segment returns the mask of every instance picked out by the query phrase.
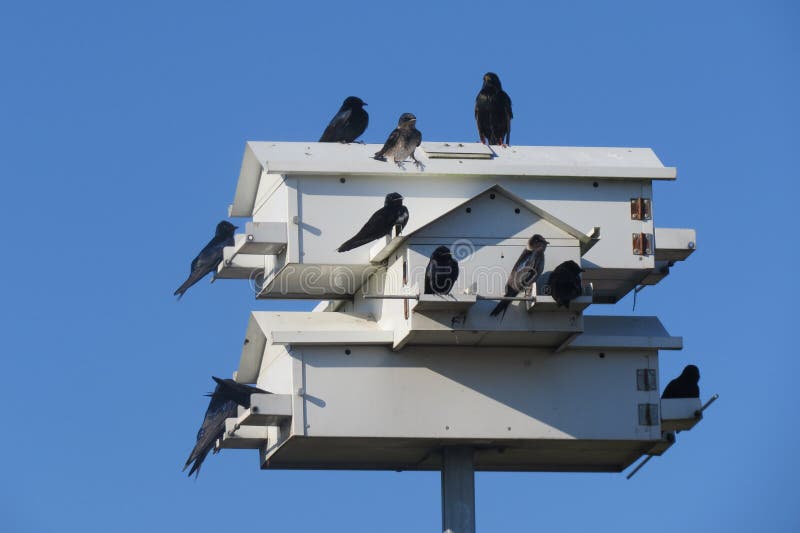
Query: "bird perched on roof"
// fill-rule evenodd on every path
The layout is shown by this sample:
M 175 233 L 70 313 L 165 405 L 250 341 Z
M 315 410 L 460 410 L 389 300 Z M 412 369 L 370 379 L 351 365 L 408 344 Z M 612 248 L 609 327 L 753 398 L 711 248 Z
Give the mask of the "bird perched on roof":
M 215 235 L 192 261 L 190 268 L 190 274 L 186 281 L 173 293 L 180 299 L 189 288 L 210 272 L 214 271 L 222 260 L 224 247 L 234 245 L 234 232 L 238 227 L 226 221 L 222 221 L 217 224 Z
M 497 74 L 488 71 L 483 78 L 483 85 L 476 98 L 475 109 L 475 117 L 481 143 L 493 145 L 500 145 L 507 146 L 510 142 L 511 121 L 513 117 L 511 100 L 507 93 L 503 91 L 501 83 Z
M 568 308 L 571 301 L 582 294 L 582 286 L 580 274 L 585 271 L 578 264 L 571 260 L 562 263 L 556 267 L 550 275 L 548 284 L 549 284 L 552 297 L 556 302 L 558 307 L 562 306 Z
M 452 256 L 450 249 L 445 246 L 439 246 L 434 251 L 431 256 L 425 272 L 425 283 L 424 294 L 449 294 L 459 274 L 459 264 Z
M 387 157 L 391 157 L 400 168 L 404 168 L 402 162 L 409 156 L 413 159 L 414 165 L 423 170 L 424 166 L 416 158 L 414 154 L 415 148 L 421 144 L 421 132 L 415 128 L 417 118 L 411 113 L 405 113 L 400 116 L 398 123 L 398 127 L 392 131 L 382 149 L 374 154 L 374 158 L 385 162 Z
M 409 218 L 409 213 L 407 208 L 403 204 L 403 197 L 397 192 L 386 194 L 384 206 L 375 212 L 357 234 L 342 244 L 337 250 L 339 252 L 346 252 L 387 235 L 391 235 L 392 229 L 396 227 L 396 232 L 398 236 L 407 223 Z
M 532 287 L 538 279 L 544 268 L 544 263 L 545 259 L 544 254 L 546 248 L 549 243 L 539 234 L 535 234 L 529 240 L 525 249 L 520 255 L 509 275 L 506 286 L 505 297 L 514 297 Z M 511 302 L 510 300 L 504 300 L 499 302 L 490 314 L 496 316 L 501 313 L 504 315 Z
M 245 408 L 250 408 L 250 395 L 259 393 L 264 394 L 271 394 L 259 388 L 238 383 L 230 379 L 222 379 L 212 376 L 217 384 L 213 393 L 207 394 L 211 399 L 202 424 L 197 434 L 196 443 L 182 471 L 192 465 L 188 475 L 190 476 L 194 473 L 198 474 L 201 466 L 208 453 L 214 448 L 216 441 L 224 436 L 225 426 L 225 419 L 238 416 L 237 406 L 240 405 Z
M 699 398 L 700 393 L 698 384 L 700 377 L 699 368 L 694 365 L 687 365 L 683 370 L 680 376 L 670 381 L 662 394 L 662 398 Z
M 342 105 L 336 114 L 332 119 L 322 135 L 319 142 L 332 142 L 351 143 L 361 135 L 367 128 L 369 119 L 368 114 L 363 108 L 367 104 L 357 97 L 353 96 L 349 96 L 344 101 Z

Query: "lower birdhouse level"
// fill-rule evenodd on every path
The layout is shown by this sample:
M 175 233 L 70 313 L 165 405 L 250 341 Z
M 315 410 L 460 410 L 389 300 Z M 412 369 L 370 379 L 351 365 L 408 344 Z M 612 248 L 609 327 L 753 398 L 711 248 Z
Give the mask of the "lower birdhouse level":
M 674 431 L 689 428 L 687 420 L 698 404 L 659 400 L 658 351 L 681 348 L 680 338 L 670 336 L 654 317 L 584 317 L 583 330 L 560 352 L 529 345 L 525 348 L 497 344 L 490 349 L 465 336 L 463 344 L 433 345 L 427 336 L 408 338 L 400 350 L 396 350 L 396 333 L 367 318 L 342 312 L 305 313 L 252 313 L 236 380 L 255 384 L 273 394 L 252 396 L 250 409 L 240 409 L 238 418 L 228 420 L 221 447 L 259 449 L 261 468 L 435 470 L 441 467 L 441 447 L 458 444 L 476 448 L 475 468 L 479 470 L 522 471 L 622 471 L 643 455 L 661 454 L 674 443 Z

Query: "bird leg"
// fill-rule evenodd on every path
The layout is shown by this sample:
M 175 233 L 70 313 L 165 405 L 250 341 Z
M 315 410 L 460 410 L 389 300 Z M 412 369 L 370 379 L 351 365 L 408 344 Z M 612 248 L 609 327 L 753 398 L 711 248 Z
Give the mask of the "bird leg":
M 405 171 L 406 169 L 402 161 L 395 161 L 396 165 L 401 169 Z
M 413 151 L 411 155 L 412 160 L 413 158 L 414 164 L 420 171 L 424 171 L 425 167 L 426 166 L 416 159 L 416 158 Z

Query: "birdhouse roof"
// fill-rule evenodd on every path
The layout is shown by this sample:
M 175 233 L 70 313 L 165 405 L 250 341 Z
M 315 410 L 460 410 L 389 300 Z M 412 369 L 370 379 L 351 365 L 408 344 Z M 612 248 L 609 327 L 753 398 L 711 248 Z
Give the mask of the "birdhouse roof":
M 516 177 L 520 179 L 587 179 L 642 180 L 671 180 L 676 178 L 676 168 L 664 166 L 651 149 L 645 148 L 515 146 L 505 147 L 490 147 L 477 143 L 439 142 L 424 142 L 416 152 L 417 158 L 425 165 L 422 171 L 409 162 L 404 170 L 393 163 L 374 160 L 373 156 L 382 146 L 377 144 L 362 144 L 279 142 L 263 142 L 249 141 L 246 146 L 234 202 L 231 208 L 231 216 L 250 216 L 262 174 L 283 175 L 309 175 L 338 177 L 352 175 L 396 178 L 413 174 L 432 176 L 477 176 Z

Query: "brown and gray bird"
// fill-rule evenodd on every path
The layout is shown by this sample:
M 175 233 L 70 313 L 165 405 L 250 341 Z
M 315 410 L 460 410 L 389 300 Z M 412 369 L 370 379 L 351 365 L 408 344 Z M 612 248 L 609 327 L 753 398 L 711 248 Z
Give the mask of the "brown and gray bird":
M 403 197 L 397 192 L 386 194 L 384 206 L 375 212 L 361 229 L 355 235 L 340 246 L 337 250 L 339 252 L 345 252 L 380 238 L 386 235 L 391 235 L 392 229 L 396 227 L 396 232 L 398 236 L 408 222 L 409 214 L 408 210 L 403 204 Z
M 506 286 L 505 297 L 514 297 L 530 288 L 537 280 L 543 271 L 545 258 L 544 256 L 545 250 L 549 242 L 544 239 L 540 234 L 535 234 L 529 240 L 525 250 L 521 253 L 512 270 L 508 278 Z M 499 302 L 489 315 L 496 316 L 501 313 L 504 315 L 511 302 L 510 300 L 505 300 Z
M 486 144 L 507 146 L 510 142 L 511 121 L 513 117 L 511 100 L 507 93 L 503 91 L 501 83 L 497 74 L 488 71 L 483 78 L 483 85 L 476 98 L 475 109 L 475 117 L 481 143 Z
M 687 365 L 683 370 L 680 376 L 670 381 L 662 395 L 662 399 L 675 398 L 699 398 L 700 395 L 698 382 L 699 384 L 700 375 L 698 367 L 694 365 Z
M 562 306 L 568 308 L 571 301 L 582 294 L 582 286 L 580 274 L 585 271 L 578 264 L 571 260 L 562 263 L 556 267 L 550 275 L 548 283 L 550 287 L 551 295 L 556 302 L 558 307 Z
M 449 294 L 459 275 L 459 267 L 458 263 L 452 256 L 450 249 L 445 246 L 439 246 L 433 251 L 426 269 L 424 294 Z
M 200 429 L 197 434 L 196 443 L 182 471 L 192 465 L 188 475 L 199 475 L 200 468 L 207 455 L 214 448 L 216 441 L 224 436 L 225 426 L 225 419 L 236 417 L 238 413 L 238 405 L 249 409 L 251 403 L 250 395 L 259 393 L 264 394 L 270 393 L 259 388 L 238 383 L 230 379 L 222 379 L 212 376 L 217 385 L 213 393 L 207 394 L 211 399 L 207 409 Z
M 173 293 L 180 299 L 187 290 L 210 272 L 214 271 L 222 260 L 224 247 L 234 245 L 234 232 L 238 227 L 226 221 L 222 221 L 217 224 L 215 235 L 192 261 L 190 268 L 190 274 L 186 281 Z
M 400 168 L 404 168 L 402 162 L 409 156 L 413 159 L 414 165 L 423 170 L 424 166 L 416 158 L 414 154 L 415 148 L 421 144 L 421 132 L 415 128 L 417 118 L 412 113 L 405 113 L 400 116 L 398 123 L 398 127 L 392 131 L 382 149 L 375 154 L 374 158 L 385 162 L 389 156 Z
M 359 98 L 354 96 L 350 96 L 345 99 L 342 105 L 325 130 L 319 142 L 331 142 L 352 143 L 367 129 L 369 119 L 368 114 L 362 107 L 368 105 Z

